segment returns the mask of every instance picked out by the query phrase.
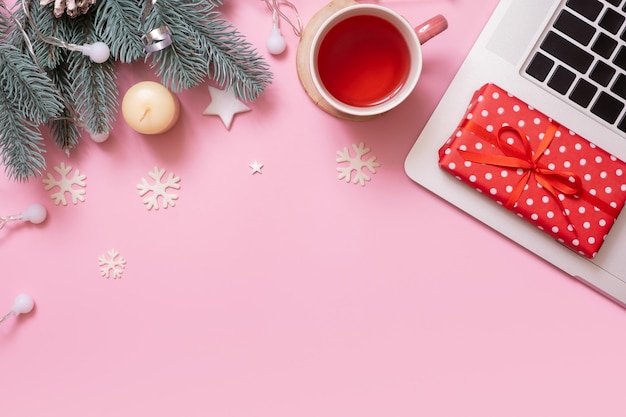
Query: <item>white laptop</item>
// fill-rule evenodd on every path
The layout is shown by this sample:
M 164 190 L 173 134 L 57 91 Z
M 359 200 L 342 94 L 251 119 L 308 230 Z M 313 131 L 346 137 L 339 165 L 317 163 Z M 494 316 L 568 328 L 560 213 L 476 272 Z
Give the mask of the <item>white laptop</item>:
M 474 92 L 487 83 L 495 84 L 622 160 L 626 161 L 626 42 L 626 0 L 501 0 L 494 13 L 407 157 L 405 164 L 406 173 L 413 180 L 564 271 L 626 307 L 626 213 L 621 213 L 595 258 L 591 261 L 559 243 L 548 235 L 442 170 L 438 165 L 438 150 L 451 135 L 463 117 Z

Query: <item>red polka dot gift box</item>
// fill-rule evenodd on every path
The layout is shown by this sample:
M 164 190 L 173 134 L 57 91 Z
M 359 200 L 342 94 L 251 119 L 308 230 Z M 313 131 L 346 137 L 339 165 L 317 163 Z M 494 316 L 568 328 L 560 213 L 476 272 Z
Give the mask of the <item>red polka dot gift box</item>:
M 464 117 L 452 136 L 439 151 L 439 165 L 443 169 L 550 235 L 566 246 L 586 257 L 593 258 L 597 253 L 623 207 L 626 199 L 626 164 L 620 160 L 493 84 L 487 84 L 475 93 Z

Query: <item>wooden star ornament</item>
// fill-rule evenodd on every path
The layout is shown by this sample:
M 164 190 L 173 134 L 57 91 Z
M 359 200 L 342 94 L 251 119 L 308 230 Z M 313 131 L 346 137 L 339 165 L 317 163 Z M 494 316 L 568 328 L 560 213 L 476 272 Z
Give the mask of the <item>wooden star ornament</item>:
M 211 101 L 208 107 L 203 111 L 203 115 L 212 116 L 219 116 L 226 128 L 229 130 L 231 126 L 233 119 L 236 114 L 251 111 L 251 109 L 238 99 L 232 90 L 232 89 L 223 90 L 210 86 L 209 87 L 209 92 L 211 97 Z

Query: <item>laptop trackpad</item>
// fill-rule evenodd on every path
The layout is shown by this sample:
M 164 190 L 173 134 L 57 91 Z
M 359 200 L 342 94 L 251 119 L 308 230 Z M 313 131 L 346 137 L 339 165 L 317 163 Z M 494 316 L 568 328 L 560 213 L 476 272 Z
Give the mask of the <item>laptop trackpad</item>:
M 593 262 L 610 273 L 618 277 L 623 280 L 626 276 L 626 262 L 624 262 L 624 243 L 626 240 L 626 208 L 624 208 L 625 212 L 621 213 L 609 233 L 605 242 Z
M 487 48 L 515 66 L 517 66 L 520 59 L 533 37 L 540 28 L 545 26 L 545 22 L 544 18 L 554 3 L 549 1 L 541 0 L 525 0 L 524 2 L 518 1 L 512 3 L 499 23 L 496 29 L 486 45 Z M 523 3 L 532 3 L 531 7 Z

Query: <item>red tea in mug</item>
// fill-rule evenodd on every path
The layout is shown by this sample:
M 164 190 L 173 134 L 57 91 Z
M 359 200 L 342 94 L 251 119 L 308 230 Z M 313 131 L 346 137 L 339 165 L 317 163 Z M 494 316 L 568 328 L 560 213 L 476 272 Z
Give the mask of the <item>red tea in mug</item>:
M 327 91 L 338 100 L 351 106 L 364 107 L 374 106 L 385 102 L 399 91 L 408 77 L 411 61 L 409 48 L 401 32 L 391 23 L 380 17 L 368 15 L 356 15 L 341 21 L 330 29 L 320 44 L 317 62 L 320 79 Z

